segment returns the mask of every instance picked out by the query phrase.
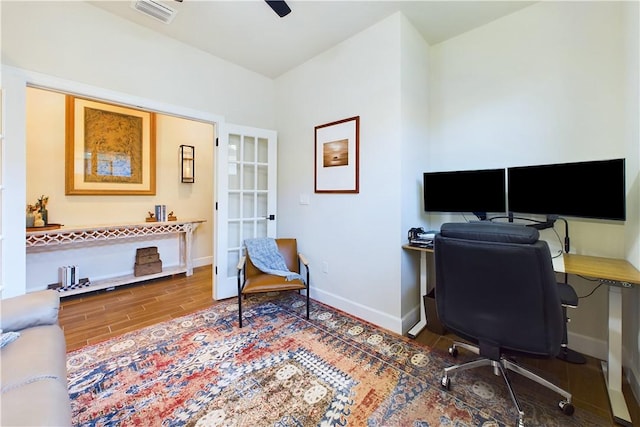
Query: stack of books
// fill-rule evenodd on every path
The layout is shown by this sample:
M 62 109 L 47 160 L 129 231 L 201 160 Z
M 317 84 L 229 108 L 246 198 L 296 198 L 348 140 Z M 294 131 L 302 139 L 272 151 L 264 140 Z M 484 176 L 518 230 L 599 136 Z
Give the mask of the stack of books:
M 167 209 L 166 205 L 155 205 L 155 216 L 157 221 L 163 222 L 168 220 L 167 213 Z

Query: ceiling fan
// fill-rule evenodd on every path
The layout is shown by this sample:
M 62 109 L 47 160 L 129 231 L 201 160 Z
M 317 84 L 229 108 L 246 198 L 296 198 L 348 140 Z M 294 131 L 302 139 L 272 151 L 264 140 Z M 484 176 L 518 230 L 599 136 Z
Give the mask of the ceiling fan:
M 283 17 L 287 15 L 291 12 L 290 8 L 284 0 L 264 0 L 278 16 Z M 184 0 L 174 0 L 178 2 L 182 2 Z
M 282 0 L 265 0 L 265 1 L 273 10 L 278 16 L 283 17 L 289 14 L 291 11 L 290 7 L 287 5 L 286 1 Z
M 169 7 L 157 0 L 133 0 L 131 7 L 153 18 L 168 24 L 172 21 L 175 16 L 177 11 L 170 7 Z M 283 17 L 287 15 L 292 11 L 284 0 L 264 0 L 278 16 Z M 183 0 L 174 0 L 182 4 Z

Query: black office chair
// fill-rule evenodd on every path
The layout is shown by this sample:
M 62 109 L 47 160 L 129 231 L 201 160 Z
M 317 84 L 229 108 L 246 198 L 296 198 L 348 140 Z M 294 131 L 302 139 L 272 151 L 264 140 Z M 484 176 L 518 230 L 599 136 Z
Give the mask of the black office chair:
M 560 352 L 563 334 L 563 314 L 549 249 L 546 242 L 539 240 L 539 232 L 534 228 L 504 223 L 474 222 L 474 223 L 445 223 L 435 238 L 435 292 L 438 316 L 447 329 L 470 343 L 455 342 L 448 352 L 455 357 L 459 346 L 479 355 L 480 359 L 445 368 L 440 385 L 449 390 L 452 373 L 481 366 L 492 366 L 496 375 L 501 373 L 518 413 L 518 426 L 524 426 L 524 415 L 505 370 L 511 370 L 552 390 L 564 397 L 558 406 L 567 416 L 574 413 L 571 394 L 538 375 L 522 367 L 512 359 L 517 356 L 553 358 Z

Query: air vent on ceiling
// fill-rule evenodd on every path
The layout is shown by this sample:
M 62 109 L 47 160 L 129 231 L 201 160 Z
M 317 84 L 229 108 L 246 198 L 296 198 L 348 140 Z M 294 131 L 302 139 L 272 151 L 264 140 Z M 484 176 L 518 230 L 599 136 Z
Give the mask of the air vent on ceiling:
M 153 18 L 168 24 L 171 22 L 177 13 L 177 11 L 160 3 L 160 2 L 152 0 L 134 0 L 131 5 L 135 9 Z

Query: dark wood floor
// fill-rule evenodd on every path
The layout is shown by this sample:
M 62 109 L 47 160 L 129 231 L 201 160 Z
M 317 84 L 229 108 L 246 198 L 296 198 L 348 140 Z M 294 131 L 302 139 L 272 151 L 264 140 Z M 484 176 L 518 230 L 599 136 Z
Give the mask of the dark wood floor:
M 111 291 L 101 291 L 63 298 L 59 319 L 65 334 L 68 351 L 109 339 L 130 331 L 175 318 L 209 307 L 216 303 L 212 298 L 212 283 L 211 266 L 195 268 L 193 276 L 187 277 L 182 274 L 167 278 L 158 279 L 133 285 L 119 287 Z M 560 360 L 526 360 L 525 363 L 552 374 L 562 388 L 568 389 L 572 393 L 575 406 L 595 413 L 612 420 L 607 394 L 599 360 L 588 356 L 587 365 L 573 365 Z M 420 343 L 446 351 L 455 337 L 448 335 L 438 335 L 425 329 L 415 340 Z M 624 392 L 634 425 L 640 426 L 640 410 L 625 380 Z

